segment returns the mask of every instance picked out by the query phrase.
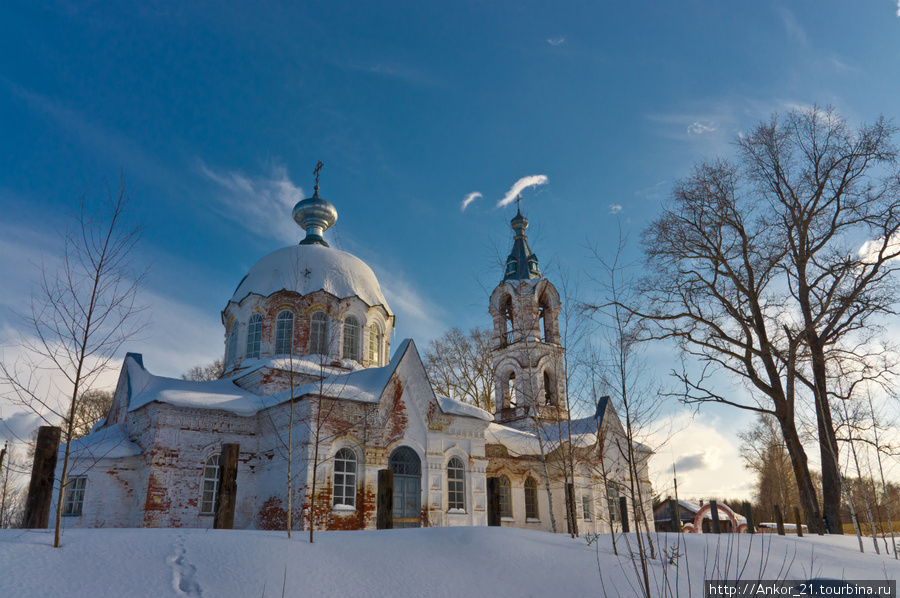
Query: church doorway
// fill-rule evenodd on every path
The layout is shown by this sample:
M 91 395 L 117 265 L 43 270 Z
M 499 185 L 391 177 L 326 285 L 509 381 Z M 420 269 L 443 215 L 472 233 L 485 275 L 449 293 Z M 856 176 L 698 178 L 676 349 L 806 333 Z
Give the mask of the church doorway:
M 421 462 L 415 451 L 409 447 L 404 446 L 397 448 L 390 456 L 390 467 L 393 473 L 393 528 L 410 528 L 421 527 Z

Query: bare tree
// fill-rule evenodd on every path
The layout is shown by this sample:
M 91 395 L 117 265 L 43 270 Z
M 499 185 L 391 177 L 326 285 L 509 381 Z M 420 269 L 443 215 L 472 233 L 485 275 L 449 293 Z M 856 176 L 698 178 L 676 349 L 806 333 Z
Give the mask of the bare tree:
M 75 436 L 76 418 L 82 398 L 87 396 L 101 374 L 109 369 L 111 360 L 125 341 L 133 338 L 144 328 L 143 309 L 137 302 L 138 290 L 145 274 L 133 264 L 133 251 L 141 236 L 142 226 L 134 222 L 131 213 L 132 196 L 127 190 L 124 169 L 115 194 L 106 184 L 99 194 L 86 189 L 80 193 L 74 214 L 62 236 L 62 261 L 58 268 L 43 265 L 40 285 L 32 298 L 29 312 L 21 315 L 27 332 L 20 334 L 19 343 L 28 357 L 11 364 L 0 362 L 0 381 L 8 388 L 7 396 L 33 410 L 51 425 L 62 423 L 65 444 L 57 498 L 54 546 L 59 547 L 62 512 L 70 463 L 71 441 Z
M 756 474 L 756 506 L 754 512 L 761 521 L 770 521 L 774 519 L 773 505 L 778 504 L 788 513 L 793 506 L 799 506 L 799 495 L 786 444 L 781 435 L 780 426 L 773 416 L 759 413 L 756 420 L 750 428 L 737 434 L 742 443 L 739 449 L 739 453 L 747 469 Z
M 477 327 L 465 332 L 455 327 L 446 331 L 441 337 L 431 340 L 424 353 L 423 358 L 429 378 L 437 393 L 471 404 L 492 413 L 493 377 L 493 367 L 491 355 L 491 334 L 489 330 Z
M 838 348 L 865 359 L 866 344 L 859 341 L 877 331 L 880 316 L 894 313 L 897 295 L 893 273 L 899 267 L 897 234 L 900 229 L 900 189 L 896 167 L 897 152 L 890 139 L 897 128 L 883 118 L 852 130 L 838 114 L 814 107 L 765 122 L 737 140 L 738 161 L 718 160 L 699 165 L 687 179 L 676 183 L 672 198 L 662 214 L 643 233 L 644 250 L 650 273 L 643 281 L 647 309 L 638 311 L 655 325 L 654 338 L 674 339 L 685 354 L 698 358 L 703 368 L 699 374 L 679 373 L 687 402 L 713 401 L 775 416 L 789 451 L 805 515 L 812 532 L 819 528 L 818 503 L 797 429 L 798 396 L 807 391 L 812 396 L 823 471 L 823 513 L 830 532 L 842 533 L 839 510 L 841 487 L 830 399 L 838 393 L 829 372 L 829 352 Z M 727 396 L 711 387 L 707 376 L 713 369 L 734 375 L 745 381 L 746 396 Z
M 109 411 L 115 394 L 110 390 L 90 389 L 83 393 L 78 402 L 77 408 L 75 413 L 73 429 L 73 439 L 77 439 L 90 433 L 94 425 L 105 418 Z
M 194 381 L 211 381 L 221 379 L 224 373 L 225 364 L 223 359 L 217 358 L 211 362 L 204 364 L 199 364 L 192 367 L 182 374 L 182 379 Z
M 26 493 L 25 487 L 21 482 L 22 477 L 27 473 L 27 463 L 25 459 L 20 457 L 15 446 L 10 447 L 5 444 L 0 451 L 0 529 L 15 528 L 20 526 L 24 512 Z

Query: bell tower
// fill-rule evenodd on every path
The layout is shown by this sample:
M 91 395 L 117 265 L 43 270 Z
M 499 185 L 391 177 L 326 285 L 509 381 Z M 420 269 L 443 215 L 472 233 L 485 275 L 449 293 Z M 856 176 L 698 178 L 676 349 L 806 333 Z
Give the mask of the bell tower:
M 492 340 L 492 358 L 495 387 L 494 404 L 495 422 L 522 429 L 530 429 L 563 420 L 567 418 L 563 364 L 564 348 L 561 344 L 559 328 L 560 297 L 554 286 L 541 274 L 537 257 L 530 249 L 525 232 L 529 221 L 518 211 L 510 223 L 514 233 L 512 250 L 507 260 L 503 278 L 490 297 L 490 311 L 494 325 Z

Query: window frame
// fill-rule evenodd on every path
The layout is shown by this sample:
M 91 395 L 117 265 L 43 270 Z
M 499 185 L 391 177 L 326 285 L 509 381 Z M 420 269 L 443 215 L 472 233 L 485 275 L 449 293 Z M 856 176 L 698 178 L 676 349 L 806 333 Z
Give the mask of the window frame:
M 621 522 L 621 517 L 619 501 L 619 490 L 618 485 L 615 481 L 608 480 L 606 484 L 607 505 L 609 511 L 610 523 Z
M 282 309 L 276 316 L 275 323 L 273 355 L 290 355 L 293 351 L 294 323 L 295 319 L 294 313 L 289 309 Z
M 261 355 L 262 317 L 260 313 L 253 313 L 248 321 L 245 357 L 248 359 L 258 359 Z
M 348 315 L 343 319 L 342 342 L 342 354 L 343 358 L 355 361 L 360 361 L 360 323 L 358 318 L 353 315 Z
M 67 480 L 65 491 L 63 507 L 63 516 L 69 517 L 82 515 L 86 493 L 87 475 L 71 476 Z
M 505 475 L 500 475 L 498 482 L 498 488 L 500 503 L 500 518 L 513 518 L 513 510 L 511 486 L 510 479 Z
M 524 480 L 526 520 L 539 520 L 539 508 L 537 492 L 537 482 L 533 477 L 529 476 Z
M 455 456 L 448 461 L 447 468 L 447 488 L 448 510 L 453 510 L 455 509 L 465 511 L 465 468 L 462 459 Z
M 582 494 L 582 499 L 583 521 L 593 521 L 592 509 L 592 505 L 591 496 L 588 494 Z
M 199 504 L 201 516 L 214 516 L 218 508 L 218 492 L 221 481 L 221 457 L 220 453 L 212 453 L 206 460 L 203 468 L 200 487 L 200 499 Z M 214 477 L 210 477 L 210 470 L 214 468 Z M 211 492 L 211 498 L 207 499 L 207 492 Z M 210 489 L 207 483 L 211 483 L 212 487 Z
M 332 504 L 333 508 L 341 506 L 356 508 L 356 502 L 358 471 L 358 459 L 356 454 L 352 449 L 344 447 L 338 450 L 334 457 Z
M 368 359 L 370 365 L 379 366 L 381 365 L 381 354 L 382 334 L 380 329 L 377 324 L 373 324 L 370 328 L 369 335 L 369 346 Z
M 325 311 L 321 310 L 317 310 L 310 315 L 309 354 L 327 355 L 327 350 L 328 322 L 328 317 Z

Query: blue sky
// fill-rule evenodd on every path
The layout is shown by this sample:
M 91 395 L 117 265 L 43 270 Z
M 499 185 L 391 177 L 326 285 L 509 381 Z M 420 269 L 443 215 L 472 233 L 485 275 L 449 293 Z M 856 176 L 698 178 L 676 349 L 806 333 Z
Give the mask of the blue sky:
M 290 219 L 290 206 L 311 193 L 316 160 L 324 161 L 320 192 L 337 206 L 340 222 L 328 239 L 372 265 L 398 319 L 394 344 L 411 335 L 421 347 L 448 327 L 488 324 L 487 297 L 502 274 L 496 255 L 508 252 L 513 208 L 496 204 L 522 176 L 545 175 L 549 182 L 523 191 L 531 243 L 550 278 L 564 268 L 581 279 L 598 272 L 586 246 L 612 251 L 621 225 L 635 239 L 676 180 L 702 158 L 731 152 L 730 140 L 762 119 L 797 106 L 832 105 L 853 122 L 900 116 L 900 10 L 896 1 L 834 2 L 330 2 L 326 3 L 128 2 L 35 3 L 5 0 L 0 7 L 0 273 L 0 342 L 7 345 L 18 324 L 11 311 L 25 303 L 37 272 L 30 263 L 55 253 L 59 229 L 80 185 L 115 178 L 123 165 L 147 226 L 139 257 L 152 268 L 146 285 L 155 327 L 130 349 L 142 351 L 150 371 L 170 376 L 222 354 L 225 339 L 218 314 L 249 267 L 266 253 L 300 239 L 303 233 Z M 701 413 L 701 424 L 730 433 L 745 421 L 731 410 Z M 482 194 L 462 212 L 461 201 L 473 191 Z

